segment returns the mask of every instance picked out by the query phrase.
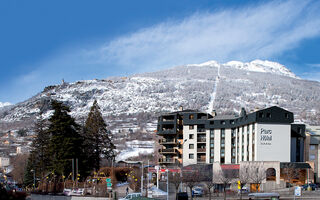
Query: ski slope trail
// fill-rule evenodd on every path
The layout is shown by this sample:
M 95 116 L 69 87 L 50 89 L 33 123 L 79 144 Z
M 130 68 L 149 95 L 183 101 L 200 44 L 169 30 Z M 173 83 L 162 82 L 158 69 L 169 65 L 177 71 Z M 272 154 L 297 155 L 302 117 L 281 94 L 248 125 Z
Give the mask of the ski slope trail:
M 218 66 L 218 74 L 216 78 L 212 94 L 210 96 L 210 101 L 208 107 L 207 113 L 211 113 L 213 110 L 213 108 L 216 96 L 218 86 L 220 79 L 220 66 Z

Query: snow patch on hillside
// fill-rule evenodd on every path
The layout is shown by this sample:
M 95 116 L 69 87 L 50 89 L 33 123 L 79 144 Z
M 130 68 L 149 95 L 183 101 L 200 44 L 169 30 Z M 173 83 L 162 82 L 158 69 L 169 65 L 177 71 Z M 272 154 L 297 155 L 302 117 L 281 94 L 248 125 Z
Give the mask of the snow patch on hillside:
M 13 105 L 11 103 L 7 102 L 0 102 L 0 108 L 7 106 Z

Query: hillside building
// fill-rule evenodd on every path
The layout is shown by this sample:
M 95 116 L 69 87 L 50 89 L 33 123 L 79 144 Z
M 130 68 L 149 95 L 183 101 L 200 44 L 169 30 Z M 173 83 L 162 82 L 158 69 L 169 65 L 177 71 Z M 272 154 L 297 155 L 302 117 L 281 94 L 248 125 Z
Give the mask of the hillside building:
M 304 156 L 305 124 L 293 124 L 294 120 L 293 113 L 276 106 L 256 111 L 248 114 L 242 109 L 240 116 L 228 115 L 218 115 L 214 112 L 210 114 L 193 110 L 182 110 L 162 115 L 158 118 L 157 134 L 164 138 L 159 141 L 162 147 L 159 151 L 160 155 L 159 163 L 162 165 L 181 164 L 185 166 L 193 164 L 218 162 L 222 164 L 236 164 L 245 161 L 269 161 L 292 162 L 304 162 Z

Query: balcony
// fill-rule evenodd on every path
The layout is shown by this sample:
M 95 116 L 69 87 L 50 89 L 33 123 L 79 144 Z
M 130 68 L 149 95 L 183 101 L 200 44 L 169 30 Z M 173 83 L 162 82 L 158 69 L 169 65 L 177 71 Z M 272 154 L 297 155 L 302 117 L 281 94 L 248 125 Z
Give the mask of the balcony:
M 205 153 L 206 152 L 206 148 L 197 148 L 197 152 L 199 153 L 200 152 L 201 153 Z
M 174 139 L 162 139 L 161 141 L 160 139 L 160 144 L 175 144 L 176 142 L 176 140 Z
M 206 163 L 206 161 L 205 157 L 203 158 L 197 158 L 197 163 Z
M 197 130 L 198 134 L 200 132 L 201 133 L 205 133 L 206 131 L 206 129 L 204 128 L 198 128 Z
M 174 129 L 162 129 L 164 130 L 160 130 L 159 129 L 158 134 L 162 135 L 160 134 L 176 134 L 176 130 Z
M 159 163 L 163 164 L 166 163 L 175 163 L 176 159 L 172 158 L 161 158 L 163 159 L 159 159 Z
M 171 148 L 169 149 L 161 149 L 160 148 L 159 153 L 166 154 L 175 154 L 176 153 L 176 149 Z
M 206 142 L 206 138 L 204 137 L 198 137 L 197 140 L 198 143 L 205 143 Z

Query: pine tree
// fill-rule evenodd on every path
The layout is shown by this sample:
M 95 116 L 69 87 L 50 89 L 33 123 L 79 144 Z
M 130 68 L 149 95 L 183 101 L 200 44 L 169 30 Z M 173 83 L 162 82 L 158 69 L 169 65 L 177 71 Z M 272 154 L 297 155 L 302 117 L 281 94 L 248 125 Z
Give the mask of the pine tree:
M 88 159 L 88 163 L 92 169 L 99 170 L 101 161 L 101 158 L 105 158 L 110 160 L 114 160 L 115 155 L 114 151 L 115 147 L 110 138 L 109 133 L 106 127 L 107 126 L 103 118 L 96 100 L 95 100 L 85 123 L 84 131 L 85 145 L 85 149 L 89 156 Z
M 70 111 L 68 107 L 57 101 L 52 101 L 51 105 L 54 111 L 53 115 L 49 119 L 50 124 L 49 127 L 48 132 L 52 136 L 49 145 L 49 151 L 51 155 L 52 162 L 51 166 L 51 170 L 57 175 L 63 175 L 70 174 L 72 168 L 71 163 L 72 159 L 78 158 L 79 162 L 79 173 L 81 173 L 81 169 L 84 167 L 81 162 L 84 160 L 84 155 L 82 150 L 83 144 L 83 139 L 79 133 L 79 125 L 75 121 L 68 113 Z
M 49 147 L 50 135 L 46 130 L 47 130 L 47 126 L 46 122 L 42 117 L 42 113 L 40 113 L 40 114 L 34 128 L 35 133 L 37 134 L 31 145 L 31 151 L 27 162 L 27 166 L 25 170 L 25 179 L 24 183 L 26 186 L 32 184 L 33 178 L 33 173 L 29 171 L 31 170 L 35 170 L 36 176 L 36 177 L 43 178 L 46 172 L 48 172 L 51 161 L 50 157 L 51 157 L 48 150 Z

